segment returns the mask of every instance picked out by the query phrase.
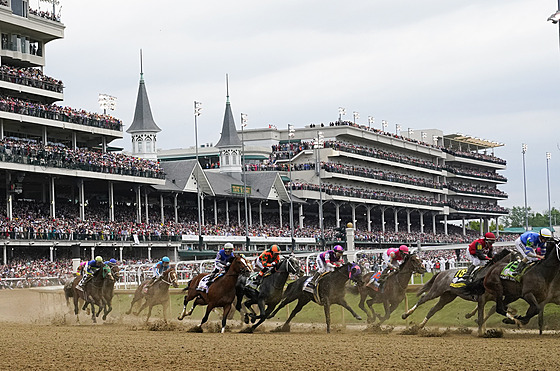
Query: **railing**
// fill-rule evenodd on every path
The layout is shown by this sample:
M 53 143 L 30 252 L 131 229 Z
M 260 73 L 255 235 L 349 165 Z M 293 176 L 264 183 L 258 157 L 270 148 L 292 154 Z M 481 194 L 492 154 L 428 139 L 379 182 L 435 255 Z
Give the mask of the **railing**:
M 45 81 L 30 77 L 21 76 L 14 72 L 0 71 L 0 80 L 8 82 L 40 89 L 62 93 L 64 88 L 63 84 L 61 83 L 58 84 L 50 81 Z

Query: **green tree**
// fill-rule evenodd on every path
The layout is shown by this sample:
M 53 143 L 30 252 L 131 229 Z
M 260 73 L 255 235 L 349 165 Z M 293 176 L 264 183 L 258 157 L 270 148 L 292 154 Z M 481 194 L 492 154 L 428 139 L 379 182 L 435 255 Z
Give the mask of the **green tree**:
M 509 216 L 505 217 L 504 223 L 506 227 L 525 227 L 525 207 L 518 206 L 514 206 L 509 212 Z M 527 210 L 529 218 L 529 225 L 533 214 L 530 207 L 528 207 Z

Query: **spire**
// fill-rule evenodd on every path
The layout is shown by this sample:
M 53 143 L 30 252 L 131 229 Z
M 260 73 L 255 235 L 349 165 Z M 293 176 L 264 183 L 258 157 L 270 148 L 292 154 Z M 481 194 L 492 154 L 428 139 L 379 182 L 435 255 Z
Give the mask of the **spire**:
M 127 133 L 149 132 L 156 133 L 162 131 L 155 122 L 153 118 L 147 93 L 143 76 L 142 49 L 140 52 L 140 79 L 137 99 L 134 117 L 132 124 L 127 130 Z
M 216 145 L 217 148 L 224 147 L 241 147 L 242 144 L 237 133 L 235 123 L 231 109 L 229 98 L 229 88 L 228 75 L 226 75 L 226 105 L 221 135 L 220 139 Z

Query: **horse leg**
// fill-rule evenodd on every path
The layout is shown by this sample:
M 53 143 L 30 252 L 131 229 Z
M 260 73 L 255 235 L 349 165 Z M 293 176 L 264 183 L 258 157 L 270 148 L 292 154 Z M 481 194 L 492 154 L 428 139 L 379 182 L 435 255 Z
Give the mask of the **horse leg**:
M 289 325 L 291 321 L 295 316 L 295 315 L 301 311 L 301 310 L 310 300 L 310 299 L 306 297 L 304 298 L 300 298 L 295 308 L 293 309 L 288 318 L 282 327 L 283 330 L 285 331 L 289 329 Z M 278 311 L 278 307 L 277 309 L 272 313 L 276 312 Z M 273 314 L 272 315 L 268 318 L 273 317 Z
M 179 316 L 178 315 L 178 320 L 180 320 L 184 319 L 185 316 L 190 316 L 193 312 L 197 304 L 196 299 L 193 303 L 193 305 L 191 309 L 187 312 L 187 308 L 188 302 L 195 298 L 190 296 L 192 295 L 188 294 L 184 296 L 183 305 L 183 309 Z
M 223 313 L 222 324 L 221 333 L 223 334 L 225 331 L 227 319 L 229 313 L 231 309 L 231 302 L 230 304 L 226 304 L 223 308 Z
M 90 302 L 86 302 L 86 303 L 91 305 L 91 311 L 92 319 L 93 323 L 97 323 L 96 318 L 95 311 L 95 307 L 93 302 L 89 303 Z
M 544 305 L 539 312 L 538 316 L 539 334 L 540 335 L 544 334 L 543 333 L 544 317 Z
M 450 294 L 449 294 L 445 293 L 447 294 L 442 295 L 437 303 L 430 309 L 425 318 L 419 325 L 420 328 L 423 328 L 427 322 L 434 314 L 440 310 L 445 306 L 450 303 L 458 296 Z
M 465 314 L 465 318 L 468 319 L 475 315 L 478 311 L 478 304 L 477 304 L 472 311 Z
M 358 306 L 362 311 L 366 313 L 367 317 L 367 323 L 375 321 L 371 314 L 370 311 L 367 310 L 364 304 L 367 296 L 361 289 L 360 292 L 360 301 L 358 305 Z
M 516 316 L 516 317 L 524 326 L 528 323 L 530 319 L 536 315 L 538 315 L 541 310 L 540 306 L 536 298 L 533 293 L 529 293 L 523 298 L 529 305 L 529 307 L 525 315 L 526 316 Z
M 327 333 L 330 333 L 331 318 L 330 317 L 330 302 L 328 298 L 324 298 L 323 309 L 324 307 L 325 319 L 326 323 Z
M 170 305 L 170 301 L 169 300 L 162 302 L 162 309 L 163 313 L 164 321 L 167 321 L 167 316 L 169 309 Z
M 349 311 L 353 316 L 354 318 L 358 320 L 362 320 L 361 316 L 358 315 L 347 303 L 344 297 L 332 302 L 332 304 L 337 304 L 343 307 Z
M 150 318 L 153 306 L 151 303 L 148 307 L 148 311 L 145 323 L 148 324 L 149 318 Z
M 401 316 L 402 319 L 405 319 L 411 315 L 419 306 L 432 299 L 433 299 L 433 297 L 426 294 L 423 294 L 419 299 L 417 303 Z
M 209 304 L 206 309 L 206 312 L 204 316 L 201 321 L 200 326 L 200 327 L 205 323 L 206 323 L 209 317 L 209 315 L 213 309 L 214 307 Z
M 295 296 L 291 296 L 293 297 L 287 297 L 283 298 L 279 306 L 269 315 L 269 319 L 274 317 L 278 311 L 288 304 L 296 300 L 298 298 Z M 309 300 L 307 300 L 305 304 L 303 305 L 307 304 L 308 301 L 309 303 Z
M 244 321 L 247 325 L 249 322 L 249 316 L 254 324 L 257 315 L 252 306 L 252 305 L 256 303 L 256 302 L 251 299 L 249 299 L 242 304 L 245 309 Z

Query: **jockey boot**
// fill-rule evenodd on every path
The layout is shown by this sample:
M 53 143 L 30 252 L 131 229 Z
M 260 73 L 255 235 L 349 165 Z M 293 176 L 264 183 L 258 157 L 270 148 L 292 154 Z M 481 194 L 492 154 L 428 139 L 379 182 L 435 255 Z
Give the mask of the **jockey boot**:
M 257 287 L 261 284 L 263 279 L 264 273 L 262 274 L 261 275 L 262 271 L 255 277 L 254 282 L 254 286 Z
M 309 284 L 311 287 L 315 288 L 317 285 L 318 280 L 321 275 L 319 272 L 315 272 L 313 277 Z
M 520 276 L 527 265 L 528 264 L 526 260 L 521 260 L 523 261 L 520 261 L 514 273 L 515 276 Z
M 468 268 L 465 274 L 465 278 L 467 282 L 472 282 L 473 278 L 471 276 L 475 268 L 475 265 L 471 264 Z

